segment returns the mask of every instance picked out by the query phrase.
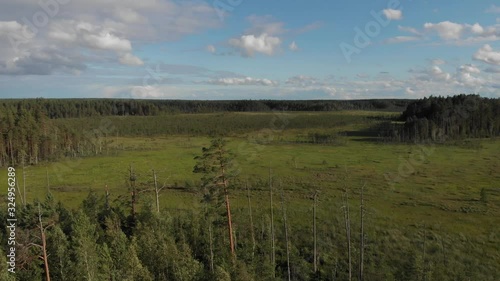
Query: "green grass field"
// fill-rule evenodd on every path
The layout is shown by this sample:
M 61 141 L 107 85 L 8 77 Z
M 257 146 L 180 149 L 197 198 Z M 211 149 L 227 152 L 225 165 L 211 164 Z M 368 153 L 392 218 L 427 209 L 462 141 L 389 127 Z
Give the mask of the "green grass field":
M 291 205 L 299 213 L 301 206 L 308 208 L 309 197 L 315 189 L 320 190 L 322 202 L 326 206 L 339 203 L 342 187 L 347 184 L 355 196 L 362 185 L 366 183 L 367 204 L 372 210 L 375 218 L 405 225 L 420 223 L 435 224 L 451 231 L 462 231 L 487 235 L 495 227 L 494 219 L 500 214 L 499 199 L 496 193 L 500 179 L 500 141 L 490 140 L 481 140 L 473 147 L 434 144 L 412 145 L 364 141 L 363 137 L 340 136 L 338 143 L 324 144 L 296 143 L 292 141 L 298 136 L 313 132 L 337 133 L 343 131 L 361 130 L 369 125 L 366 118 L 356 119 L 351 117 L 386 115 L 388 113 L 360 112 L 344 112 L 340 113 L 303 113 L 287 114 L 292 127 L 265 128 L 227 137 L 231 148 L 235 155 L 240 171 L 238 178 L 240 182 L 249 181 L 254 196 L 261 202 L 267 198 L 267 180 L 270 166 L 276 183 L 281 182 Z M 189 188 L 167 189 L 161 194 L 163 208 L 192 208 L 198 205 L 200 195 L 195 193 L 199 182 L 199 175 L 193 174 L 194 158 L 211 140 L 207 137 L 183 135 L 170 136 L 146 137 L 109 137 L 113 141 L 109 150 L 98 156 L 43 164 L 25 168 L 28 201 L 36 198 L 43 199 L 48 185 L 55 198 L 75 209 L 91 189 L 97 192 L 104 192 L 106 185 L 114 198 L 127 193 L 128 167 L 132 164 L 138 176 L 138 182 L 144 186 L 151 186 L 153 169 L 157 170 L 160 182 L 168 185 Z M 309 128 L 298 129 L 294 124 L 299 118 L 314 122 L 314 118 L 328 119 L 339 115 L 348 116 L 350 121 L 325 129 L 322 124 Z M 232 193 L 237 208 L 246 205 L 245 193 L 240 183 Z M 480 191 L 484 188 L 491 192 L 490 202 L 480 202 Z M 272 118 L 271 114 L 237 113 L 243 115 Z M 18 181 L 22 188 L 22 169 L 18 168 Z M 0 180 L 6 182 L 6 173 L 1 173 Z M 142 197 L 146 200 L 150 196 L 145 193 Z
M 342 195 L 344 188 L 348 187 L 354 225 L 359 221 L 359 196 L 361 186 L 365 185 L 365 220 L 370 233 L 378 233 L 376 239 L 396 239 L 399 244 L 416 244 L 407 237 L 417 237 L 424 227 L 441 238 L 442 247 L 452 247 L 456 256 L 468 251 L 469 247 L 474 247 L 474 256 L 488 259 L 489 269 L 499 260 L 500 234 L 500 140 L 484 139 L 451 144 L 399 144 L 374 141 L 372 135 L 365 132 L 394 113 L 366 112 L 355 111 L 326 113 L 287 113 L 284 120 L 273 113 L 241 113 L 151 117 L 154 122 L 162 122 L 162 118 L 182 120 L 190 125 L 207 118 L 209 123 L 231 124 L 225 135 L 239 171 L 230 193 L 235 223 L 246 224 L 248 211 L 245 183 L 249 184 L 253 207 L 259 216 L 256 220 L 265 221 L 265 213 L 269 208 L 269 171 L 271 167 L 274 189 L 279 200 L 280 187 L 284 192 L 292 231 L 311 227 L 312 195 L 315 190 L 319 190 L 318 218 L 326 236 L 330 222 L 342 220 Z M 194 157 L 201 153 L 201 148 L 210 144 L 210 137 L 195 133 L 184 127 L 182 135 L 156 134 L 146 137 L 112 135 L 105 139 L 110 143 L 98 156 L 74 159 L 26 167 L 24 173 L 27 180 L 23 183 L 22 168 L 16 167 L 20 190 L 25 184 L 27 201 L 43 200 L 49 188 L 54 197 L 70 208 L 76 209 L 91 190 L 102 196 L 107 188 L 113 200 L 128 201 L 128 169 L 131 164 L 137 176 L 137 183 L 143 188 L 151 188 L 153 184 L 152 169 L 157 171 L 159 183 L 170 187 L 162 191 L 160 199 L 162 210 L 173 212 L 180 210 L 200 210 L 199 175 L 192 172 L 195 162 Z M 109 118 L 121 132 L 129 124 L 131 132 L 147 123 L 148 117 Z M 304 142 L 310 135 L 320 133 L 334 136 L 333 142 L 325 144 Z M 98 120 L 75 119 L 73 125 L 91 130 Z M 140 194 L 140 202 L 154 204 L 152 191 Z M 0 179 L 7 186 L 7 169 L 3 170 Z M 136 120 L 136 125 L 126 122 L 131 119 Z M 246 124 L 242 129 L 233 124 Z M 146 118 L 139 122 L 134 118 Z M 18 205 L 21 195 L 17 194 Z

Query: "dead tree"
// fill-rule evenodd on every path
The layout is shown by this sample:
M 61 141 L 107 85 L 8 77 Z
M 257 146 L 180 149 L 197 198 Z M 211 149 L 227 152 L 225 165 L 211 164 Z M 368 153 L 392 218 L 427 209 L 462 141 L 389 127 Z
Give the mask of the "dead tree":
M 288 281 L 291 281 L 291 277 L 290 260 L 290 249 L 289 242 L 288 229 L 287 220 L 286 209 L 284 201 L 283 187 L 281 185 L 281 201 L 282 211 L 284 226 L 285 237 L 286 245 L 287 265 Z
M 46 181 L 47 189 L 47 193 L 50 193 L 50 187 L 49 174 L 47 166 L 46 168 Z
M 33 247 L 38 248 L 42 253 L 37 257 L 42 260 L 44 265 L 45 280 L 50 281 L 49 263 L 47 251 L 47 246 L 46 233 L 47 229 L 53 226 L 54 224 L 53 222 L 48 224 L 44 226 L 42 219 L 42 214 L 40 204 L 38 204 L 38 223 L 37 228 L 41 236 L 32 235 L 40 241 L 40 245 L 39 243 L 30 242 L 29 244 L 25 245 L 25 249 L 28 250 Z M 22 243 L 18 245 L 23 246 Z
M 156 171 L 153 169 L 154 186 L 154 187 L 156 202 L 157 213 L 160 213 L 160 209 L 159 196 L 162 189 L 166 187 L 166 186 L 164 183 L 160 188 L 158 187 Z
M 352 269 L 351 248 L 351 233 L 350 218 L 348 196 L 348 190 L 346 185 L 344 192 L 343 197 L 344 204 L 342 208 L 344 209 L 344 216 L 345 224 L 346 238 L 348 257 L 348 280 L 351 281 L 352 279 Z
M 363 199 L 364 192 L 364 188 L 365 184 L 361 187 L 360 200 L 360 258 L 359 277 L 359 281 L 363 281 L 364 277 L 364 225 L 364 197 Z
M 132 164 L 130 164 L 129 173 L 129 179 L 131 191 L 131 212 L 132 218 L 135 218 L 136 210 L 136 206 L 138 198 L 138 193 L 137 191 L 135 181 L 136 183 L 136 175 L 134 174 Z
M 318 260 L 317 249 L 317 231 L 316 226 L 317 205 L 317 201 L 318 191 L 316 190 L 314 194 L 313 215 L 313 242 L 314 246 L 313 255 L 314 273 L 316 274 L 318 272 L 318 268 L 317 264 Z
M 273 199 L 272 175 L 272 173 L 271 168 L 269 168 L 269 179 L 270 199 L 270 205 L 271 225 L 271 263 L 273 270 L 273 277 L 275 277 L 275 268 L 276 264 L 275 257 L 275 239 L 274 220 Z
M 42 258 L 44 263 L 44 267 L 46 279 L 46 281 L 50 281 L 49 265 L 48 261 L 48 257 L 46 247 L 47 246 L 46 241 L 46 237 L 45 232 L 46 234 L 46 229 L 53 226 L 49 224 L 48 226 L 44 227 L 43 225 L 40 208 L 40 205 L 38 206 L 39 210 L 39 227 L 41 238 L 42 245 L 41 246 L 42 254 Z
M 251 202 L 250 191 L 248 185 L 248 181 L 246 181 L 246 187 L 247 193 L 248 205 L 250 224 L 251 229 L 252 247 L 252 258 L 254 257 L 256 246 L 255 233 L 254 229 L 253 218 Z

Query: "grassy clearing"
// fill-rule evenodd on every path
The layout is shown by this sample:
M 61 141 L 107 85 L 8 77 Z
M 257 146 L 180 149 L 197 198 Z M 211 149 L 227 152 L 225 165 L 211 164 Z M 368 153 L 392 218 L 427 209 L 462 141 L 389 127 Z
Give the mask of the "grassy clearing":
M 494 190 L 500 181 L 500 157 L 496 152 L 500 151 L 500 141 L 483 140 L 481 149 L 471 149 L 442 145 L 410 145 L 363 142 L 358 138 L 343 137 L 346 141 L 341 145 L 329 145 L 281 143 L 278 136 L 253 133 L 229 138 L 230 144 L 240 168 L 239 181 L 250 180 L 256 205 L 266 201 L 268 169 L 272 167 L 274 178 L 281 181 L 289 202 L 297 211 L 309 209 L 309 197 L 315 188 L 320 190 L 322 201 L 326 206 L 339 203 L 342 186 L 347 182 L 355 197 L 360 186 L 366 181 L 367 202 L 376 218 L 382 220 L 389 219 L 395 223 L 409 225 L 422 222 L 439 225 L 451 231 L 463 229 L 469 232 L 487 232 L 494 216 L 499 214 L 498 197 L 492 192 L 491 203 L 480 202 L 480 193 L 482 188 Z M 50 190 L 56 198 L 71 207 L 76 207 L 88 193 L 90 189 L 101 192 L 107 187 L 114 197 L 127 194 L 127 176 L 129 164 L 133 165 L 138 174 L 139 182 L 145 186 L 151 186 L 151 169 L 157 169 L 159 176 L 159 182 L 189 189 L 166 189 L 161 198 L 163 208 L 192 208 L 198 205 L 199 195 L 195 193 L 199 181 L 198 176 L 192 173 L 193 158 L 200 153 L 201 147 L 209 145 L 209 137 L 165 136 L 145 138 L 113 138 L 113 149 L 106 155 L 76 160 L 70 160 L 26 168 L 26 183 L 28 200 L 43 197 L 47 190 L 47 170 L 49 175 Z M 234 190 L 235 207 L 245 207 L 244 191 Z M 281 137 L 291 137 L 298 132 L 294 130 L 279 131 Z M 408 160 L 417 159 L 423 155 L 423 159 L 407 171 Z M 398 177 L 400 169 L 404 174 L 391 185 L 388 180 Z M 0 181 L 5 181 L 6 173 L 1 173 Z M 18 178 L 22 175 L 21 169 L 18 169 Z M 477 224 L 486 226 L 482 231 Z
M 484 256 L 494 260 L 499 250 L 500 185 L 500 140 L 473 140 L 474 145 L 442 145 L 436 144 L 416 145 L 370 142 L 361 135 L 349 136 L 341 133 L 347 131 L 361 131 L 380 122 L 378 118 L 393 115 L 393 113 L 367 112 L 335 112 L 331 113 L 295 113 L 288 115 L 284 123 L 277 123 L 276 115 L 267 113 L 235 113 L 219 115 L 186 115 L 182 118 L 211 119 L 207 124 L 222 120 L 224 127 L 232 118 L 249 125 L 241 129 L 235 125 L 227 132 L 230 149 L 234 152 L 240 171 L 235 187 L 231 192 L 235 225 L 247 223 L 247 200 L 243 182 L 250 182 L 253 208 L 257 213 L 256 222 L 262 222 L 269 207 L 268 171 L 272 168 L 275 189 L 284 188 L 291 229 L 308 229 L 311 223 L 312 203 L 311 196 L 316 189 L 320 191 L 318 210 L 319 224 L 326 228 L 320 231 L 329 232 L 330 223 L 342 217 L 341 198 L 344 185 L 349 185 L 353 223 L 359 220 L 358 205 L 359 189 L 365 182 L 366 225 L 381 235 L 375 239 L 393 239 L 417 245 L 424 226 L 443 237 L 454 237 L 444 241 L 459 254 L 467 251 L 468 245 L 480 245 Z M 25 168 L 28 201 L 43 198 L 47 191 L 47 171 L 51 194 L 70 208 L 77 208 L 91 189 L 103 195 L 106 186 L 114 200 L 128 200 L 128 168 L 131 163 L 138 176 L 138 184 L 144 187 L 152 187 L 152 169 L 157 170 L 159 182 L 174 187 L 163 191 L 160 198 L 162 208 L 173 211 L 181 209 L 199 209 L 201 196 L 197 191 L 200 176 L 192 173 L 194 157 L 200 154 L 202 147 L 209 145 L 211 138 L 191 133 L 185 128 L 185 134 L 163 134 L 146 137 L 112 136 L 110 146 L 99 156 L 50 163 Z M 315 133 L 336 135 L 339 141 L 332 144 L 299 143 L 294 140 Z M 153 202 L 153 194 L 142 193 L 141 202 Z M 22 169 L 17 167 L 18 182 L 23 186 Z M 481 201 L 481 192 L 484 188 L 488 194 L 488 202 Z M 126 122 L 114 122 L 123 134 Z M 0 182 L 6 182 L 7 172 L 0 173 Z M 130 131 L 136 131 L 139 122 L 131 126 Z M 406 241 L 410 236 L 415 240 Z M 279 210 L 279 202 L 274 207 Z
M 321 191 L 320 212 L 327 216 L 333 206 L 340 205 L 342 189 L 345 183 L 352 189 L 353 204 L 357 204 L 357 193 L 360 186 L 366 181 L 366 200 L 371 212 L 370 216 L 380 224 L 397 224 L 403 226 L 413 226 L 424 223 L 435 226 L 450 232 L 463 232 L 472 235 L 488 235 L 497 228 L 495 220 L 500 214 L 499 197 L 494 191 L 499 188 L 500 176 L 500 141 L 482 140 L 479 148 L 472 149 L 458 146 L 389 144 L 368 142 L 361 137 L 339 137 L 342 141 L 335 145 L 323 145 L 292 142 L 298 136 L 318 132 L 334 134 L 343 131 L 363 129 L 374 124 L 374 117 L 387 116 L 392 113 L 370 112 L 336 112 L 332 113 L 296 113 L 287 115 L 287 126 L 253 130 L 249 129 L 243 134 L 233 134 L 228 139 L 240 169 L 239 179 L 241 183 L 248 180 L 251 184 L 255 207 L 267 208 L 267 182 L 269 166 L 271 165 L 276 186 L 281 181 L 291 210 L 296 213 L 295 223 L 304 223 L 303 216 L 307 216 L 311 205 L 310 196 L 315 188 Z M 156 168 L 160 182 L 177 188 L 167 189 L 162 193 L 161 202 L 163 208 L 193 208 L 199 205 L 200 195 L 195 192 L 200 178 L 192 172 L 194 158 L 211 140 L 207 137 L 187 135 L 163 135 L 151 137 L 110 137 L 111 145 L 101 156 L 65 161 L 26 168 L 27 200 L 42 199 L 47 191 L 47 171 L 49 175 L 50 189 L 56 199 L 73 208 L 77 207 L 90 190 L 101 192 L 107 187 L 114 198 L 127 195 L 128 166 L 132 164 L 138 175 L 139 184 L 150 187 L 152 181 L 151 170 Z M 233 193 L 235 208 L 246 207 L 245 191 L 236 189 Z M 235 113 L 228 116 L 263 116 L 270 120 L 276 116 L 269 113 Z M 481 202 L 480 195 L 482 188 L 492 191 L 488 202 Z M 342 118 L 329 128 L 321 128 L 328 122 L 317 121 L 338 117 Z M 214 114 L 184 115 L 186 119 L 192 116 L 217 119 Z M 300 128 L 305 120 L 313 124 L 308 128 Z M 0 173 L 0 181 L 6 182 L 6 173 Z M 142 194 L 142 200 L 150 200 L 152 195 Z M 18 180 L 22 186 L 21 171 L 18 167 Z

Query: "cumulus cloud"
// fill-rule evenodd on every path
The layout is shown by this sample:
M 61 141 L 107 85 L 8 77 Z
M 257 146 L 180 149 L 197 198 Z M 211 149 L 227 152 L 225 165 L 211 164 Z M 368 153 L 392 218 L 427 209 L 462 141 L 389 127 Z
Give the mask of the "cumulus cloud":
M 474 76 L 474 74 L 480 74 L 481 72 L 476 66 L 469 64 L 468 64 L 460 66 L 457 70 L 457 81 L 459 84 L 469 88 L 481 88 L 485 81 L 482 78 Z
M 53 73 L 56 71 L 66 71 L 77 74 L 86 69 L 86 67 L 83 63 L 81 57 L 63 53 L 55 49 L 34 49 L 29 53 L 17 56 L 0 63 L 0 74 L 13 75 L 48 75 Z
M 402 18 L 402 11 L 400 10 L 388 9 L 384 9 L 383 12 L 387 19 L 392 20 L 401 20 Z
M 69 4 L 60 4 L 57 11 L 41 10 L 37 1 L 20 0 L 3 2 L 0 11 L 0 18 L 16 18 L 21 19 L 28 15 L 23 11 L 38 11 L 47 13 L 48 23 L 41 26 L 24 25 L 22 21 L 0 21 L 0 65 L 2 73 L 19 74 L 28 73 L 47 74 L 56 71 L 66 71 L 73 73 L 85 69 L 84 65 L 96 60 L 119 63 L 127 65 L 142 65 L 143 61 L 133 55 L 133 44 L 142 44 L 163 41 L 175 41 L 186 35 L 195 33 L 212 28 L 219 27 L 221 23 L 213 6 L 202 1 L 144 0 L 139 2 L 130 0 L 101 0 L 73 1 Z M 22 66 L 29 63 L 36 64 L 33 71 L 28 71 Z M 60 66 L 65 60 L 74 62 L 74 68 L 70 62 L 64 66 Z M 47 49 L 51 50 L 47 56 Z M 49 58 L 55 60 L 50 63 Z M 28 20 L 34 21 L 29 16 Z
M 88 22 L 68 20 L 66 21 L 62 21 L 52 24 L 49 29 L 48 37 L 53 40 L 60 41 L 60 43 L 72 43 L 84 47 L 96 49 L 107 50 L 118 52 L 130 52 L 132 48 L 131 42 L 127 39 L 119 37 L 114 29 L 95 25 Z
M 436 23 L 425 23 L 423 30 L 427 33 L 436 33 L 440 39 L 444 40 L 446 43 L 450 43 L 458 45 L 473 44 L 488 41 L 495 41 L 500 40 L 500 25 L 483 26 L 478 23 L 470 24 L 464 23 L 464 24 L 447 21 Z M 405 31 L 410 32 L 418 32 L 417 30 L 413 30 L 409 28 L 404 28 Z
M 417 73 L 416 79 L 420 81 L 434 81 L 445 82 L 450 81 L 451 77 L 452 78 L 451 74 L 443 70 L 438 66 L 437 65 L 433 65 L 429 68 L 427 68 L 423 70 L 417 71 L 412 71 L 416 73 Z
M 119 58 L 119 61 L 121 64 L 133 66 L 139 66 L 144 65 L 144 62 L 139 58 L 135 56 L 130 53 L 126 53 Z
M 246 18 L 250 25 L 250 27 L 238 38 L 232 38 L 228 40 L 228 44 L 232 47 L 238 50 L 241 55 L 247 57 L 251 57 L 258 53 L 264 54 L 270 56 L 280 52 L 284 36 L 294 37 L 300 34 L 320 28 L 323 25 L 319 22 L 315 22 L 295 29 L 289 29 L 285 28 L 284 23 L 269 15 L 262 16 L 256 15 L 252 15 Z M 294 40 L 289 46 L 288 44 L 288 49 L 292 51 L 297 51 L 300 49 Z
M 425 23 L 424 25 L 424 29 L 428 31 L 433 31 L 437 32 L 440 37 L 445 40 L 459 39 L 464 29 L 464 26 L 460 24 L 455 23 L 448 21 L 443 21 L 445 22 L 440 22 L 435 24 L 433 23 Z
M 488 44 L 487 44 L 482 47 L 473 55 L 473 59 L 494 65 L 500 65 L 500 52 L 498 51 L 494 51 L 492 47 Z
M 207 81 L 208 84 L 219 85 L 229 86 L 240 85 L 245 85 L 272 86 L 277 86 L 279 83 L 275 81 L 268 79 L 263 79 L 248 77 L 241 78 L 239 77 L 229 77 L 225 78 L 214 79 Z
M 281 45 L 281 39 L 264 33 L 258 36 L 252 35 L 244 35 L 239 38 L 234 38 L 229 40 L 229 44 L 234 47 L 240 50 L 240 52 L 243 56 L 252 57 L 256 53 L 261 53 L 269 56 L 275 54 Z

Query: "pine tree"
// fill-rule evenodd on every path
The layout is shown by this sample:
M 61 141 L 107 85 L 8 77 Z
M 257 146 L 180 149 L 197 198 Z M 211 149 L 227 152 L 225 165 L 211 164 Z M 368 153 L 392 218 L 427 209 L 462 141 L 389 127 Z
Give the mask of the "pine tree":
M 202 149 L 202 155 L 194 158 L 198 161 L 193 170 L 194 173 L 202 173 L 202 186 L 204 189 L 204 197 L 205 201 L 214 204 L 216 208 L 220 206 L 223 200 L 225 204 L 228 229 L 228 236 L 230 243 L 230 251 L 233 258 L 234 259 L 236 255 L 234 242 L 229 193 L 230 182 L 234 175 L 234 171 L 232 165 L 232 155 L 226 147 L 226 141 L 220 138 L 212 140 L 210 147 Z

